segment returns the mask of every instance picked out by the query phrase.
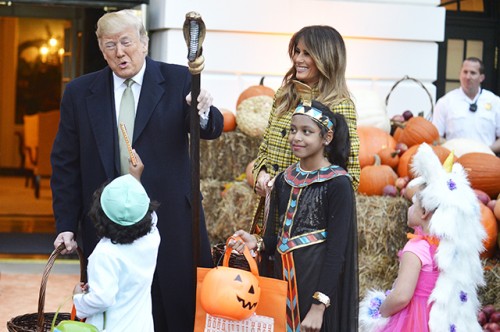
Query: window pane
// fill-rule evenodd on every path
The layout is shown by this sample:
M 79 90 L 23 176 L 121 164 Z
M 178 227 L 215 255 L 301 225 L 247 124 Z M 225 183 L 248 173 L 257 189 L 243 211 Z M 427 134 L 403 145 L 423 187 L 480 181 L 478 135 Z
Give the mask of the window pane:
M 462 61 L 463 63 L 464 45 L 464 41 L 456 39 L 449 39 L 447 43 L 448 47 L 447 51 L 446 70 L 446 80 L 458 80 L 460 72 Z
M 458 82 L 447 82 L 445 85 L 445 93 L 448 93 L 450 91 L 460 87 L 460 83 Z
M 441 0 L 441 4 L 446 10 L 453 11 L 457 11 L 458 9 L 457 2 L 459 1 L 455 0 Z
M 446 10 L 450 11 L 473 12 L 484 12 L 484 0 L 441 0 L 441 5 L 446 8 Z
M 460 9 L 461 11 L 478 12 L 484 12 L 484 7 L 483 0 L 465 0 L 460 2 Z
M 482 60 L 483 58 L 483 41 L 477 40 L 467 40 L 466 53 L 466 57 L 476 57 Z

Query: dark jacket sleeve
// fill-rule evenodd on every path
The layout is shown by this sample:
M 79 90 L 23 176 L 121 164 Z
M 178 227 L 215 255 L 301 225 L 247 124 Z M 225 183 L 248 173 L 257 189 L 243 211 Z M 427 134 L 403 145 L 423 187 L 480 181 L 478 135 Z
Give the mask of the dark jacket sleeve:
M 73 90 L 71 85 L 68 85 L 65 91 L 61 103 L 59 128 L 53 146 L 51 154 L 52 173 L 51 180 L 51 187 L 53 195 L 53 207 L 58 233 L 66 231 L 76 232 L 78 228 L 78 222 L 82 208 L 82 198 L 80 164 L 80 152 L 78 148 L 79 144 L 79 139 L 76 124 L 76 117 L 74 111 Z

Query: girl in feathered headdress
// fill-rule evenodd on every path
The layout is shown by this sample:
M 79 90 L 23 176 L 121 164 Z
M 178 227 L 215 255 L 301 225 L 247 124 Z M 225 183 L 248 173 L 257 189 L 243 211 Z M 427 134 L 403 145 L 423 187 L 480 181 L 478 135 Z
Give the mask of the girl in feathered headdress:
M 419 148 L 413 160 L 413 170 L 417 177 L 408 186 L 416 186 L 418 190 L 413 198 L 413 204 L 408 211 L 408 225 L 415 229 L 415 234 L 409 235 L 410 239 L 401 252 L 398 276 L 391 291 L 387 294 L 377 290 L 370 290 L 360 305 L 360 331 L 367 331 L 464 332 L 483 331 L 476 319 L 480 305 L 477 295 L 477 287 L 484 285 L 482 270 L 479 254 L 483 250 L 482 241 L 486 234 L 481 224 L 480 208 L 476 196 L 470 186 L 464 168 L 458 163 L 453 164 L 453 154 L 449 156 L 442 168 L 438 158 L 425 142 Z

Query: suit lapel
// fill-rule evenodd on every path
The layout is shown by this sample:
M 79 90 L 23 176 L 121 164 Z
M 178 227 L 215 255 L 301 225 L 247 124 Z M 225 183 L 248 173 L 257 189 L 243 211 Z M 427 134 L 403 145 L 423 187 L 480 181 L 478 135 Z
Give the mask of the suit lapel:
M 98 149 L 99 155 L 108 178 L 114 178 L 117 169 L 115 154 L 115 142 L 117 142 L 117 131 L 112 78 L 110 69 L 107 66 L 97 77 L 90 87 L 91 92 L 86 99 L 86 104 L 89 117 L 90 123 Z
M 136 142 L 138 138 L 144 130 L 152 114 L 160 100 L 164 96 L 165 91 L 161 84 L 165 81 L 156 62 L 147 57 L 146 58 L 146 67 L 137 110 L 134 129 L 133 139 L 132 143 Z

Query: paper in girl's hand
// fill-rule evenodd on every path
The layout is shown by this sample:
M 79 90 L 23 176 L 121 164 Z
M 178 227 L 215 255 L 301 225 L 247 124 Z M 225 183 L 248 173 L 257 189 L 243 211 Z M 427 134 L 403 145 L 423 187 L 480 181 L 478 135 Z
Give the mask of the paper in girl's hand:
M 125 124 L 124 123 L 120 123 L 120 128 L 124 138 L 130 158 L 131 161 L 133 166 L 137 166 L 137 162 L 136 157 L 132 149 L 131 143 L 128 136 Z

